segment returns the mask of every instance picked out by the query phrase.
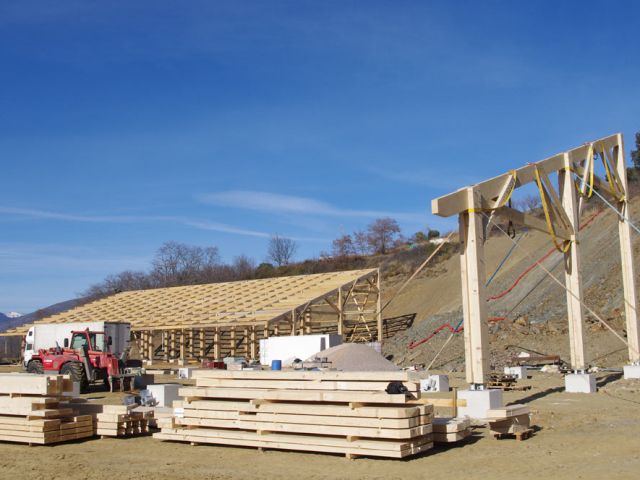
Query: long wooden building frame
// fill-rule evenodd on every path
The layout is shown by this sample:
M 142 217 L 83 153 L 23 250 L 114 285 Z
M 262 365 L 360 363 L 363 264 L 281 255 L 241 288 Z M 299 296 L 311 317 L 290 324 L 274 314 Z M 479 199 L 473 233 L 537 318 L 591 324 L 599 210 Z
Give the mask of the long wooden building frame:
M 393 319 L 383 322 L 380 312 L 381 295 L 379 269 L 359 270 L 199 285 L 121 292 L 40 320 L 35 323 L 63 323 L 105 321 L 130 323 L 133 337 L 141 358 L 146 361 L 160 360 L 184 363 L 241 355 L 254 359 L 258 358 L 259 340 L 270 336 L 333 333 L 342 335 L 345 341 L 356 342 L 380 341 L 398 331 Z M 23 325 L 2 335 L 24 335 L 31 325 Z
M 640 326 L 638 322 L 632 243 L 628 215 L 629 195 L 622 134 L 615 134 L 526 166 L 433 200 L 432 213 L 445 217 L 458 214 L 459 220 L 461 248 L 460 252 L 467 382 L 474 388 L 484 386 L 489 370 L 488 332 L 485 284 L 484 244 L 491 224 L 487 221 L 496 215 L 506 218 L 514 223 L 549 233 L 557 248 L 564 253 L 565 281 L 567 296 L 571 362 L 572 368 L 578 371 L 586 369 L 583 333 L 584 326 L 583 293 L 580 275 L 580 256 L 579 227 L 581 206 L 594 189 L 606 198 L 620 211 L 619 234 L 629 357 L 631 363 L 640 363 Z M 507 206 L 507 200 L 515 189 L 533 182 L 538 186 L 545 215 L 545 221 Z M 594 172 L 594 160 L 597 156 L 602 161 L 607 179 L 600 179 Z M 558 193 L 554 188 L 548 176 L 558 172 Z

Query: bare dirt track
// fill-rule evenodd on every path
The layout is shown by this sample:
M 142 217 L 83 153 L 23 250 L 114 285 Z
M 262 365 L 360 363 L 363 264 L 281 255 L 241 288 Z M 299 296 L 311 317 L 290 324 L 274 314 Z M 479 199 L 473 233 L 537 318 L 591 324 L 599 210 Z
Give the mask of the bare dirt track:
M 617 374 L 603 373 L 598 375 L 600 390 L 595 395 L 567 394 L 562 391 L 563 379 L 561 375 L 534 372 L 532 378 L 521 383 L 534 386 L 530 391 L 505 393 L 506 402 L 528 401 L 533 413 L 533 422 L 539 429 L 533 437 L 525 441 L 492 439 L 485 428 L 476 430 L 471 440 L 456 448 L 436 449 L 427 454 L 403 461 L 368 459 L 348 460 L 340 456 L 271 451 L 261 453 L 254 449 L 211 446 L 192 446 L 188 444 L 163 442 L 147 437 L 128 439 L 98 439 L 38 448 L 0 442 L 0 479 L 110 479 L 260 479 L 292 478 L 329 479 L 366 479 L 450 478 L 461 475 L 471 479 L 553 478 L 558 479 L 637 479 L 640 465 L 640 381 L 622 380 Z M 104 403 L 116 403 L 120 395 L 97 392 L 88 396 Z M 454 385 L 464 387 L 463 377 L 457 375 L 451 380 Z

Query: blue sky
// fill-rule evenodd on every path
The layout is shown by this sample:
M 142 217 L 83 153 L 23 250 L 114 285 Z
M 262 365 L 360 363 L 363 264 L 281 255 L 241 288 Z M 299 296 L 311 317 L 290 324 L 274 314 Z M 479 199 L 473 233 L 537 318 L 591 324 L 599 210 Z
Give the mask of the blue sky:
M 634 131 L 640 130 L 640 48 L 637 31 L 640 3 L 629 1 L 448 2 L 370 1 L 107 2 L 70 0 L 63 2 L 1 2 L 0 7 L 0 230 L 0 311 L 28 311 L 70 298 L 111 272 L 146 268 L 155 250 L 166 240 L 218 246 L 226 261 L 241 253 L 264 261 L 268 236 L 277 233 L 298 239 L 300 259 L 329 249 L 331 238 L 363 227 L 379 215 L 395 216 L 407 235 L 427 226 L 445 230 L 456 223 L 429 215 L 431 198 L 618 130 L 626 134 L 628 151 Z

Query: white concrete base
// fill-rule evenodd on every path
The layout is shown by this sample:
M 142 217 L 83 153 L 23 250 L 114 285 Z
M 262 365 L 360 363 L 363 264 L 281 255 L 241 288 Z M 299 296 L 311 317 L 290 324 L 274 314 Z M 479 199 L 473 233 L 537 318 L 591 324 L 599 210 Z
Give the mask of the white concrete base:
M 420 381 L 420 391 L 425 392 L 448 392 L 450 389 L 447 375 L 429 375 L 429 377 Z
M 640 365 L 628 365 L 623 367 L 624 373 L 624 379 L 640 379 Z
M 503 394 L 502 390 L 492 389 L 494 390 L 464 390 L 458 392 L 458 398 L 467 401 L 467 407 L 458 407 L 458 416 L 461 417 L 467 416 L 473 419 L 484 419 L 488 418 L 488 410 L 503 407 Z
M 147 389 L 155 401 L 157 406 L 162 407 L 173 407 L 173 400 L 180 400 L 183 398 L 179 396 L 178 391 L 182 386 L 177 384 L 156 384 L 152 385 L 148 385 Z
M 504 374 L 509 375 L 513 375 L 518 379 L 526 379 L 528 375 L 528 371 L 526 366 L 515 366 L 509 367 L 505 366 L 504 369 Z
M 597 389 L 596 384 L 595 376 L 588 374 L 569 374 L 565 376 L 565 391 L 569 393 L 595 393 Z

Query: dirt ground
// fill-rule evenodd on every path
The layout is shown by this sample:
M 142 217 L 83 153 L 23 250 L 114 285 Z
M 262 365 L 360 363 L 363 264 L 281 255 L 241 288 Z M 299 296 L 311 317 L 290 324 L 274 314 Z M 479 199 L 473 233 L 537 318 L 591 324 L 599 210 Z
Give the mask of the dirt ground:
M 595 394 L 570 394 L 562 392 L 563 378 L 560 374 L 546 374 L 534 372 L 531 379 L 521 381 L 521 385 L 532 384 L 531 391 L 505 393 L 506 403 L 528 402 L 533 412 L 532 422 L 537 428 L 535 435 L 526 441 L 496 440 L 484 428 L 476 429 L 472 437 L 456 448 L 437 448 L 425 454 L 407 460 L 347 459 L 341 456 L 273 451 L 259 452 L 255 449 L 211 446 L 192 446 L 188 444 L 164 442 L 148 437 L 125 439 L 95 439 L 51 446 L 30 447 L 18 444 L 0 443 L 0 479 L 123 479 L 272 479 L 279 478 L 344 479 L 450 478 L 454 475 L 463 475 L 467 478 L 511 479 L 515 478 L 594 479 L 637 479 L 640 468 L 640 381 L 624 380 L 617 373 L 598 373 L 599 391 Z M 97 392 L 86 395 L 101 403 L 117 403 L 121 395 Z M 464 379 L 457 374 L 451 378 L 453 386 L 464 387 Z

